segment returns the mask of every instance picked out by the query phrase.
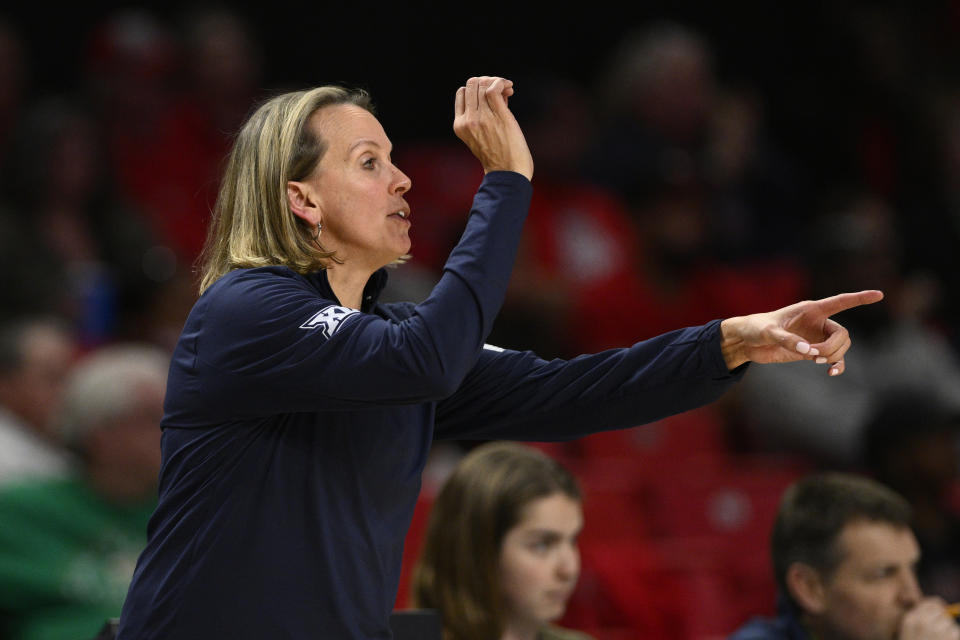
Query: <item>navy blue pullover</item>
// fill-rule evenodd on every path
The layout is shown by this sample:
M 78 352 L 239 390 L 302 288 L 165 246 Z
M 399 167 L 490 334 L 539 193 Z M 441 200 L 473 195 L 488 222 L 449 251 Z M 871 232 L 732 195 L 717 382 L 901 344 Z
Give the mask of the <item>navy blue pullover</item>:
M 706 404 L 721 395 L 740 375 L 728 373 L 720 352 L 719 322 L 675 332 L 624 349 L 548 362 L 529 352 L 502 350 L 483 345 L 506 290 L 531 193 L 530 183 L 517 173 L 493 172 L 483 179 L 464 232 L 431 296 L 420 305 L 376 303 L 387 276 L 382 269 L 368 282 L 360 312 L 341 307 L 322 271 L 304 276 L 284 267 L 237 269 L 223 276 L 202 295 L 190 313 L 172 359 L 163 420 L 160 500 L 122 612 L 119 640 L 194 638 L 255 639 L 389 639 L 389 618 L 398 585 L 403 543 L 420 487 L 420 475 L 434 438 L 564 440 L 605 429 L 628 427 Z

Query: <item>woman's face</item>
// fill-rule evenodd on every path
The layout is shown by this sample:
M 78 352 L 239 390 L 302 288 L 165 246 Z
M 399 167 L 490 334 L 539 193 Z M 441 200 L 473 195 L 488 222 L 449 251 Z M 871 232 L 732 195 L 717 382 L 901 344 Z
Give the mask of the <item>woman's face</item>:
M 408 232 L 410 228 L 409 207 L 402 196 L 411 188 L 411 180 L 391 163 L 392 146 L 378 120 L 363 108 L 353 105 L 336 105 L 322 109 L 313 115 L 309 125 L 328 145 L 325 154 L 307 182 L 318 205 L 323 227 L 319 241 L 325 250 L 334 251 L 348 266 L 375 269 L 390 263 L 409 252 L 411 244 Z
M 500 554 L 500 586 L 505 599 L 508 627 L 527 629 L 537 627 L 561 617 L 578 578 L 580 563 L 577 539 L 584 523 L 580 502 L 560 493 L 556 493 L 533 501 L 524 508 L 520 522 L 505 534 Z

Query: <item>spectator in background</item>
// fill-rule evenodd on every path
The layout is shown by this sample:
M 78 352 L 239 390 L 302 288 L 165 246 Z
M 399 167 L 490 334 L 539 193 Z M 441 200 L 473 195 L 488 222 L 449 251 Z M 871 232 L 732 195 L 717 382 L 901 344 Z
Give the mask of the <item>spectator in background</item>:
M 259 48 L 241 17 L 225 9 L 204 9 L 187 13 L 176 36 L 154 14 L 141 10 L 124 10 L 109 17 L 96 32 L 89 49 L 87 81 L 94 95 L 110 141 L 110 161 L 125 195 L 137 203 L 155 235 L 176 258 L 178 269 L 187 272 L 203 246 L 209 214 L 215 200 L 219 177 L 232 136 L 257 98 L 261 68 Z M 183 85 L 174 84 L 175 79 L 183 79 Z
M 0 324 L 0 487 L 44 477 L 61 476 L 67 473 L 71 465 L 71 458 L 56 437 L 52 418 L 59 405 L 65 382 L 75 351 L 74 340 L 66 325 L 55 319 L 44 317 L 28 317 Z
M 262 69 L 261 52 L 249 26 L 240 15 L 223 8 L 214 9 L 206 8 L 188 13 L 183 20 L 182 29 L 185 48 L 185 65 L 190 73 L 190 81 L 185 98 L 197 112 L 192 116 L 199 119 L 197 132 L 216 137 L 218 156 L 213 162 L 217 170 L 229 147 L 229 135 L 237 130 L 258 96 Z M 213 175 L 214 187 L 218 175 Z
M 791 230 L 796 216 L 802 211 L 798 171 L 774 142 L 765 124 L 765 105 L 762 96 L 748 84 L 733 88 L 723 87 L 717 75 L 711 45 L 700 33 L 682 24 L 663 22 L 626 36 L 606 67 L 600 91 L 606 123 L 585 167 L 592 178 L 629 200 L 648 202 L 661 193 L 695 195 L 704 202 L 710 253 L 719 258 L 739 262 L 782 257 L 793 252 L 794 240 Z
M 177 90 L 174 80 L 180 53 L 174 35 L 154 14 L 142 9 L 123 9 L 109 15 L 91 32 L 84 59 L 85 87 L 99 122 L 106 145 L 106 160 L 120 197 L 137 205 L 140 219 L 156 240 L 161 259 L 159 269 L 169 278 L 181 271 L 188 271 L 202 237 L 206 214 L 198 221 L 190 221 L 190 215 L 207 202 L 197 203 L 200 187 L 195 176 L 184 177 L 177 164 L 192 168 L 196 160 L 192 145 L 182 146 L 184 133 L 174 131 L 171 122 L 176 103 Z M 181 229 L 183 219 L 189 221 L 186 230 Z M 209 136 L 218 132 L 202 132 Z
M 928 289 L 902 274 L 900 259 L 901 246 L 893 224 L 894 212 L 884 200 L 865 194 L 855 194 L 830 207 L 810 234 L 812 247 L 808 261 L 812 281 L 809 296 L 843 287 L 876 286 L 889 293 L 889 304 L 851 311 L 843 316 L 859 338 L 857 345 L 848 355 L 856 373 L 832 384 L 824 384 L 815 376 L 790 364 L 767 371 L 761 377 L 748 374 L 737 392 L 751 447 L 767 450 L 789 450 L 810 455 L 822 465 L 857 465 L 862 462 L 860 447 L 865 426 L 883 398 L 893 393 L 915 391 L 929 394 L 947 407 L 960 407 L 960 367 L 944 338 L 924 323 L 924 309 L 929 308 Z
M 59 434 L 78 456 L 81 470 L 67 477 L 26 482 L 0 489 L 0 636 L 9 640 L 76 639 L 92 638 L 108 618 L 118 617 L 138 555 L 145 542 L 146 526 L 156 502 L 156 485 L 160 461 L 159 432 L 168 356 L 152 347 L 121 345 L 100 350 L 79 363 L 69 378 L 58 420 Z
M 960 536 L 960 513 L 958 473 L 960 422 L 960 412 L 946 408 L 941 399 L 924 392 L 912 392 L 886 397 L 875 410 L 865 429 L 863 450 L 866 466 L 880 481 L 902 494 L 913 507 L 913 526 L 922 551 L 918 572 L 919 581 L 925 592 L 938 595 L 950 601 L 960 601 L 960 549 L 956 546 Z
M 154 15 L 144 10 L 127 9 L 113 13 L 96 26 L 90 35 L 85 54 L 83 80 L 91 102 L 100 121 L 106 141 L 109 163 L 123 195 L 134 202 L 152 192 L 149 188 L 163 178 L 157 149 L 167 134 L 163 122 L 172 105 L 174 92 L 172 78 L 178 53 L 172 36 Z M 159 174 L 151 176 L 149 168 L 154 168 Z
M 185 268 L 191 265 L 202 248 L 211 211 L 215 202 L 220 178 L 233 137 L 260 96 L 261 54 L 249 27 L 239 15 L 226 9 L 203 9 L 189 12 L 181 22 L 180 36 L 183 46 L 181 65 L 186 83 L 179 90 L 170 109 L 159 122 L 162 133 L 151 153 L 140 157 L 141 164 L 130 168 L 131 174 L 137 172 L 137 186 L 147 213 L 166 242 L 173 248 Z
M 651 185 L 648 192 L 635 194 L 630 206 L 637 235 L 633 242 L 632 273 L 627 277 L 594 282 L 572 322 L 574 350 L 585 351 L 601 350 L 667 331 L 672 327 L 707 321 L 712 318 L 739 315 L 766 304 L 785 305 L 801 296 L 800 278 L 793 269 L 749 268 L 722 264 L 711 256 L 708 185 L 699 183 L 676 187 L 667 184 Z M 603 309 L 616 309 L 613 313 L 592 313 Z
M 712 109 L 705 150 L 704 181 L 709 185 L 708 228 L 710 254 L 715 258 L 736 265 L 763 265 L 762 269 L 795 268 L 801 240 L 795 232 L 798 221 L 802 221 L 809 206 L 802 174 L 795 161 L 777 145 L 767 124 L 767 107 L 762 94 L 750 85 L 719 90 Z
M 904 215 L 900 217 L 898 230 L 903 239 L 905 262 L 911 267 L 926 274 L 941 291 L 934 313 L 940 323 L 940 327 L 952 342 L 955 351 L 960 352 L 960 269 L 956 268 L 956 258 L 960 251 L 960 88 L 950 87 L 936 94 L 924 122 L 931 122 L 930 143 L 924 147 L 932 152 L 934 166 L 904 199 Z
M 789 488 L 783 497 L 772 534 L 772 561 L 782 597 L 779 618 L 752 621 L 731 635 L 731 640 L 804 640 L 816 638 L 827 640 L 958 640 L 960 629 L 946 610 L 943 599 L 922 595 L 914 571 L 921 552 L 910 528 L 911 508 L 904 499 L 887 488 L 865 478 L 837 473 L 809 476 Z
M 587 636 L 549 626 L 562 615 L 579 576 L 578 536 L 583 524 L 580 490 L 573 476 L 556 462 L 534 449 L 515 443 L 490 443 L 476 448 L 462 460 L 439 493 L 431 513 L 420 561 L 415 570 L 413 593 L 415 606 L 439 610 L 444 624 L 444 637 L 448 640 L 576 640 Z
M 132 327 L 124 336 L 147 341 L 172 349 L 185 319 L 196 298 L 191 268 L 202 246 L 221 171 L 232 136 L 256 98 L 260 80 L 261 58 L 257 43 L 240 16 L 225 9 L 198 9 L 184 15 L 178 39 L 154 14 L 143 10 L 123 10 L 110 15 L 93 34 L 87 51 L 86 80 L 104 127 L 108 143 L 110 164 L 122 194 L 137 206 L 141 222 L 154 238 L 153 245 L 143 257 L 144 269 L 156 284 L 132 318 Z M 177 85 L 174 78 L 183 78 L 183 85 Z M 184 73 L 173 73 L 180 65 Z
M 16 160 L 7 185 L 10 210 L 0 223 L 5 232 L 0 239 L 0 286 L 4 300 L 4 313 L 46 312 L 66 316 L 76 325 L 80 339 L 89 346 L 112 338 L 128 316 L 140 308 L 164 275 L 152 272 L 149 260 L 154 241 L 134 210 L 118 197 L 104 161 L 98 128 L 83 108 L 66 99 L 51 99 L 35 105 L 19 130 L 15 146 Z
M 588 159 L 587 170 L 592 178 L 629 200 L 649 202 L 655 194 L 695 194 L 701 201 L 708 241 L 706 248 L 713 257 L 738 263 L 783 258 L 792 254 L 797 243 L 791 228 L 803 210 L 799 172 L 789 158 L 779 150 L 766 126 L 764 98 L 748 84 L 731 89 L 722 86 L 716 74 L 713 53 L 707 40 L 695 30 L 675 23 L 661 23 L 625 38 L 605 71 L 601 90 L 607 121 Z
M 121 158 L 114 155 L 114 159 L 123 160 L 122 153 L 161 134 L 155 127 L 169 107 L 172 95 L 172 72 L 175 67 L 177 51 L 173 37 L 155 15 L 145 10 L 127 9 L 110 13 L 90 31 L 83 62 L 84 80 L 90 98 L 104 122 L 112 154 L 121 153 Z
M 713 69 L 713 57 L 706 40 L 695 31 L 673 23 L 662 23 L 625 39 L 607 70 L 601 93 L 606 103 L 608 123 L 588 156 L 587 171 L 596 182 L 610 188 L 627 202 L 633 233 L 620 231 L 621 243 L 633 257 L 629 276 L 590 283 L 589 296 L 573 318 L 581 323 L 571 331 L 574 351 L 598 350 L 667 331 L 670 327 L 702 322 L 710 318 L 741 314 L 764 304 L 787 305 L 801 290 L 801 275 L 789 256 L 792 233 L 783 233 L 783 227 L 793 224 L 797 205 L 795 173 L 789 163 L 781 159 L 764 134 L 761 102 L 746 91 L 721 91 Z M 618 314 L 591 312 L 616 307 Z
M 639 182 L 662 181 L 675 186 L 682 186 L 703 173 L 709 119 L 716 97 L 716 80 L 713 70 L 713 57 L 707 42 L 695 31 L 674 23 L 661 23 L 625 38 L 605 71 L 600 92 L 609 125 L 601 134 L 589 167 L 592 178 L 621 194 L 626 194 Z

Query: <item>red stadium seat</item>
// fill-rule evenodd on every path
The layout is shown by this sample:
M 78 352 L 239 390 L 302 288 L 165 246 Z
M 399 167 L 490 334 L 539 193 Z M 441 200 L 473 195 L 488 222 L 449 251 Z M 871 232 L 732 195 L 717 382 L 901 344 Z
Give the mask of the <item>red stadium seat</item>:
M 759 543 L 765 549 L 771 527 L 783 490 L 807 471 L 807 464 L 793 459 L 751 456 L 738 458 L 728 465 L 686 466 L 663 481 L 650 485 L 651 498 L 648 513 L 654 533 L 661 536 L 715 536 L 736 540 L 743 545 Z
M 773 612 L 775 588 L 768 552 L 770 530 L 783 489 L 807 471 L 807 464 L 793 459 L 758 457 L 725 458 L 705 453 L 700 457 L 691 456 L 680 465 L 667 458 L 648 458 L 644 461 L 609 458 L 583 466 L 579 471 L 584 486 L 586 527 L 580 543 L 583 559 L 583 583 L 571 603 L 567 621 L 574 629 L 631 627 L 638 638 L 722 638 L 753 615 Z
M 615 458 L 631 458 L 639 463 L 656 460 L 669 459 L 675 462 L 691 457 L 701 457 L 706 454 L 724 456 L 727 452 L 724 428 L 713 407 L 705 407 L 700 409 L 669 417 L 653 423 L 623 430 L 610 431 L 596 434 L 580 439 L 577 443 L 581 459 L 588 460 Z
M 725 637 L 753 614 L 772 613 L 774 598 L 772 578 L 756 583 L 742 576 L 738 566 L 743 557 L 720 539 L 699 537 L 669 540 L 609 543 L 602 545 L 587 544 L 582 547 L 583 567 L 581 584 L 571 601 L 563 622 L 569 627 L 581 629 L 632 629 L 634 636 L 652 640 L 702 640 Z
M 419 556 L 426 530 L 430 511 L 434 498 L 425 496 L 422 491 L 417 502 L 409 529 L 405 540 L 399 586 L 394 609 L 407 609 L 410 605 L 410 591 L 413 569 Z

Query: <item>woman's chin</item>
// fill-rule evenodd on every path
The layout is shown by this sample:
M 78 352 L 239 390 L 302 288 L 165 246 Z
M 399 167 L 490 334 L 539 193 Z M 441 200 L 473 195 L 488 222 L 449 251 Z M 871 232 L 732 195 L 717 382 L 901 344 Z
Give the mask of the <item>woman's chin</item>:
M 389 264 L 396 264 L 405 262 L 410 259 L 411 255 L 410 250 L 411 252 L 412 243 L 408 241 L 405 245 L 404 249 L 399 253 L 394 255 Z

